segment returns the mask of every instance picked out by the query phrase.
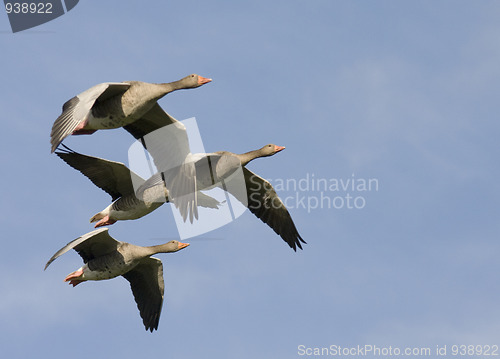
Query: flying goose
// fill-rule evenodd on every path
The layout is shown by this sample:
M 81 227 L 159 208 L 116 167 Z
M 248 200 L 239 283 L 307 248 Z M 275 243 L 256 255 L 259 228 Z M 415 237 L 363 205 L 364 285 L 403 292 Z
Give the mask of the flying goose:
M 163 303 L 164 292 L 163 266 L 160 259 L 151 256 L 158 253 L 169 253 L 176 252 L 188 246 L 188 243 L 182 243 L 175 240 L 160 245 L 144 247 L 118 241 L 111 237 L 108 232 L 108 228 L 101 228 L 88 233 L 72 241 L 55 253 L 46 264 L 44 270 L 58 257 L 72 249 L 76 251 L 83 259 L 84 265 L 67 276 L 64 281 L 74 286 L 89 280 L 104 280 L 114 278 L 121 275 L 129 282 L 142 319 L 145 329 L 152 332 L 158 328 L 159 320 Z
M 156 84 L 137 81 L 130 81 L 118 83 L 112 82 L 98 84 L 72 98 L 63 105 L 62 113 L 54 122 L 51 133 L 51 153 L 55 151 L 59 144 L 69 135 L 89 134 L 101 129 L 112 129 L 122 127 L 140 119 L 145 115 L 156 105 L 157 101 L 169 93 L 181 89 L 196 88 L 211 81 L 211 79 L 193 74 L 175 82 Z

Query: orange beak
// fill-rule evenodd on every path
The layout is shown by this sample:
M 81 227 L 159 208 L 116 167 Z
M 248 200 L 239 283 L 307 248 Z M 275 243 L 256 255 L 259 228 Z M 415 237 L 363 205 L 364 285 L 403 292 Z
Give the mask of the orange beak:
M 183 243 L 179 242 L 178 246 L 178 250 L 182 249 L 190 245 L 189 243 Z
M 277 146 L 276 144 L 275 149 L 276 153 L 281 151 L 285 149 L 285 147 L 283 146 Z
M 208 83 L 212 81 L 212 79 L 203 77 L 199 75 L 198 76 L 198 84 L 201 85 Z

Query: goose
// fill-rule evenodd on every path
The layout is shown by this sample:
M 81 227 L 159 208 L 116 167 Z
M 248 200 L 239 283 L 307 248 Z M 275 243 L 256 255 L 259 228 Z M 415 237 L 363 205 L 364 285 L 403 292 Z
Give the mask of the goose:
M 54 122 L 51 133 L 51 154 L 55 151 L 61 142 L 69 135 L 91 134 L 98 130 L 119 128 L 138 120 L 148 113 L 157 103 L 157 101 L 169 93 L 181 89 L 197 88 L 213 80 L 195 74 L 191 74 L 175 82 L 158 84 L 135 81 L 119 82 L 109 82 L 96 85 L 67 101 L 63 106 L 61 115 Z
M 134 183 L 137 189 L 145 180 L 121 163 L 78 153 L 63 145 L 65 149 L 60 149 L 55 154 L 69 165 L 80 172 L 92 181 L 95 185 L 103 190 L 110 195 L 112 199 L 112 203 L 103 210 L 91 217 L 90 222 L 92 223 L 96 222 L 95 228 L 101 227 L 107 225 L 111 225 L 120 220 L 132 220 L 140 218 L 150 213 L 158 208 L 164 203 L 170 201 L 169 191 L 162 182 L 145 189 L 138 198 L 134 189 Z M 209 196 L 202 193 L 198 193 L 198 205 L 208 208 L 218 209 L 221 203 Z
M 297 248 L 303 249 L 301 243 L 307 244 L 299 234 L 288 210 L 277 194 L 271 183 L 249 170 L 246 166 L 256 158 L 269 157 L 285 149 L 285 147 L 272 144 L 268 144 L 259 149 L 241 154 L 237 154 L 227 151 L 222 151 L 205 154 L 196 154 L 192 156 L 195 165 L 197 186 L 197 190 L 206 190 L 217 187 L 229 192 L 258 218 L 274 230 L 295 252 Z M 240 167 L 242 170 L 246 189 L 239 188 L 242 186 L 226 186 L 224 182 Z M 164 177 L 160 172 L 150 178 L 143 184 L 142 188 L 155 187 L 162 183 Z
M 55 253 L 46 264 L 44 270 L 56 259 L 73 248 L 80 255 L 84 262 L 83 266 L 66 276 L 64 280 L 74 287 L 82 282 L 92 280 L 102 280 L 111 279 L 122 275 L 129 283 L 146 330 L 157 330 L 163 302 L 164 292 L 163 266 L 161 260 L 151 256 L 158 253 L 173 253 L 187 247 L 190 243 L 183 243 L 173 240 L 161 245 L 143 247 L 116 240 L 109 235 L 108 228 L 100 228 L 84 235 L 72 241 Z

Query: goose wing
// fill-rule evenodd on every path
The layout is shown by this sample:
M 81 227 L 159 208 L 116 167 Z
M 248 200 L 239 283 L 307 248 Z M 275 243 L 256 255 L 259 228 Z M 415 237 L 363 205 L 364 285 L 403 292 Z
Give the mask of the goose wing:
M 100 158 L 85 155 L 72 151 L 65 152 L 56 152 L 57 155 L 69 165 L 80 172 L 92 181 L 95 185 L 103 190 L 111 196 L 113 201 L 123 196 L 134 193 L 134 184 L 138 186 L 144 182 L 142 178 L 126 167 L 123 163 L 111 161 Z
M 287 209 L 270 183 L 243 166 L 243 171 L 245 179 L 247 199 L 238 198 L 242 194 L 230 192 L 245 205 L 244 199 L 248 201 L 247 208 L 255 215 L 270 227 L 295 251 L 297 247 L 302 249 L 301 243 L 306 243 L 299 234 L 293 221 Z
M 102 101 L 114 96 L 126 92 L 130 86 L 130 83 L 101 83 L 79 94 L 66 102 L 63 106 L 61 115 L 56 119 L 52 127 L 51 134 L 51 153 L 54 152 L 59 145 L 67 136 L 71 135 L 78 125 L 86 121 L 89 113 L 95 102 L 98 100 Z
M 84 235 L 70 242 L 54 254 L 46 264 L 44 270 L 56 259 L 63 254 L 72 249 L 75 249 L 82 258 L 85 263 L 93 259 L 116 251 L 118 247 L 121 243 L 110 236 L 108 232 L 108 228 L 100 228 Z
M 129 281 L 138 308 L 146 330 L 152 331 L 158 328 L 159 320 L 162 308 L 164 295 L 164 289 L 163 268 L 161 260 L 153 257 L 149 257 L 141 260 L 139 264 L 130 271 L 122 275 Z

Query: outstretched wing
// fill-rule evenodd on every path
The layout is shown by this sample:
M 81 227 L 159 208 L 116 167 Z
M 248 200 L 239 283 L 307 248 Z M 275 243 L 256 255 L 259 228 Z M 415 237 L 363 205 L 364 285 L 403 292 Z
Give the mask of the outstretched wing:
M 149 257 L 144 259 L 133 269 L 122 276 L 130 282 L 134 297 L 146 330 L 154 331 L 158 326 L 163 303 L 164 291 L 163 266 L 161 260 L 153 257 Z
M 113 201 L 123 196 L 134 193 L 134 184 L 137 186 L 145 180 L 126 167 L 123 163 L 111 161 L 100 158 L 85 155 L 72 151 L 55 153 L 69 165 L 80 172 L 92 181 L 95 185 L 103 190 L 111 196 Z
M 72 249 L 75 249 L 82 258 L 85 263 L 94 258 L 114 252 L 121 243 L 113 238 L 108 233 L 108 228 L 100 228 L 84 235 L 72 241 L 55 253 L 46 264 L 44 270 L 56 259 L 63 254 Z
M 51 153 L 55 151 L 59 144 L 77 128 L 79 124 L 84 123 L 87 119 L 89 112 L 98 98 L 101 101 L 121 93 L 124 93 L 131 85 L 127 83 L 101 83 L 85 91 L 69 100 L 63 106 L 61 115 L 54 122 L 51 133 Z
M 302 249 L 301 242 L 306 243 L 299 234 L 291 217 L 287 209 L 270 183 L 264 179 L 244 167 L 243 168 L 247 192 L 248 209 L 256 216 L 270 227 L 296 252 L 296 247 Z M 240 202 L 244 203 L 241 198 L 241 194 L 231 192 Z

